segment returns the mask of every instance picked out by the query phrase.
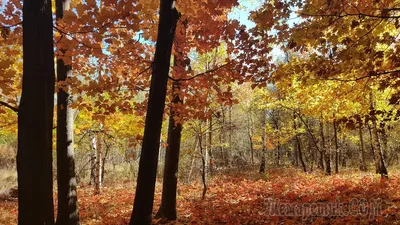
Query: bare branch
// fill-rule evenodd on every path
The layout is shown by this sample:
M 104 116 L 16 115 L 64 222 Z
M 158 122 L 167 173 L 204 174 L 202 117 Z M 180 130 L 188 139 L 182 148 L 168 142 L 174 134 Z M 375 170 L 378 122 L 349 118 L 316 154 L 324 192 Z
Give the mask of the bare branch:
M 18 113 L 18 107 L 13 106 L 8 103 L 1 101 L 0 100 L 0 105 L 4 106 L 8 108 L 17 113 Z

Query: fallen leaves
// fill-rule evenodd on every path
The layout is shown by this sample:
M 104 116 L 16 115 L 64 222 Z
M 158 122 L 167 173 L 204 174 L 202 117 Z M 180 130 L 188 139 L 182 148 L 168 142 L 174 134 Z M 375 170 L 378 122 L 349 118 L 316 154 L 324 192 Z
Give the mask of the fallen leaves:
M 342 174 L 328 177 L 317 173 L 305 174 L 295 169 L 287 169 L 271 170 L 266 176 L 251 172 L 218 175 L 210 181 L 208 193 L 205 200 L 201 200 L 202 187 L 200 183 L 184 184 L 179 184 L 177 202 L 178 220 L 168 224 L 395 224 L 399 224 L 400 214 L 400 192 L 398 188 L 400 180 L 400 172 L 391 172 L 391 179 L 383 185 L 378 175 L 371 173 L 346 172 Z M 101 224 L 128 224 L 131 213 L 134 196 L 134 186 L 132 182 L 124 183 L 123 182 L 104 188 L 102 195 L 94 195 L 91 186 L 81 186 L 78 190 L 81 222 L 88 225 Z M 317 216 L 309 212 L 301 216 L 292 215 L 294 210 L 284 216 L 271 213 L 271 203 L 276 203 L 287 206 L 294 205 L 304 206 L 311 205 L 323 205 L 338 203 L 345 207 L 351 206 L 357 209 L 358 205 L 353 203 L 361 204 L 363 199 L 367 202 L 365 207 L 378 216 L 361 214 L 337 216 L 338 215 Z M 17 214 L 17 202 L 0 202 L 0 224 L 16 224 Z M 154 209 L 155 213 L 159 206 L 161 198 L 161 183 L 157 181 Z M 157 224 L 165 223 L 165 221 L 156 220 L 152 221 Z

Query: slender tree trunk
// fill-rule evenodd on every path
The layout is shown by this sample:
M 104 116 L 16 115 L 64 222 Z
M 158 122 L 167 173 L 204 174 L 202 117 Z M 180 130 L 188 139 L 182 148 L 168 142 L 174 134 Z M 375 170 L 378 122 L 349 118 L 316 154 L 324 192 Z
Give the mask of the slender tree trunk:
M 57 225 L 62 225 L 66 224 L 71 225 L 76 225 L 80 224 L 79 219 L 79 213 L 76 189 L 77 182 L 75 170 L 74 137 L 74 111 L 69 106 L 69 102 L 71 97 L 68 91 L 68 87 L 59 88 L 57 95 L 57 178 L 58 190 Z M 57 81 L 61 83 L 66 81 L 68 77 L 71 77 L 72 69 L 72 65 L 66 65 L 63 59 L 59 58 L 57 61 Z M 70 6 L 70 0 L 56 0 L 56 19 L 63 19 L 64 10 L 69 10 Z M 61 33 L 61 41 L 67 41 L 67 38 Z M 61 53 L 65 53 L 68 49 L 61 49 Z
M 370 143 L 370 153 L 372 157 L 374 160 L 375 167 L 376 173 L 379 173 L 379 161 L 376 159 L 375 154 L 376 156 L 375 152 L 374 141 L 372 129 L 371 125 L 368 123 L 367 125 L 369 133 Z
M 197 136 L 195 138 L 194 148 L 193 157 L 191 164 L 190 169 L 188 176 L 188 182 L 189 184 L 191 180 L 191 176 L 193 171 L 194 164 L 196 157 L 196 153 L 198 146 L 198 140 L 199 140 Z
M 327 146 L 325 138 L 324 129 L 322 118 L 321 117 L 320 124 L 320 129 L 322 144 L 321 148 L 323 149 L 322 151 L 325 157 L 324 156 L 326 165 L 325 172 L 327 175 L 331 175 L 330 154 L 327 150 L 328 149 Z
M 318 141 L 307 121 L 305 121 L 301 114 L 295 111 L 294 114 L 295 112 L 298 116 L 298 117 L 305 126 L 306 130 L 309 135 L 314 146 L 316 150 L 316 156 L 318 159 L 317 166 L 318 169 L 324 170 L 324 165 L 323 161 L 324 157 L 324 153 L 323 146 L 321 149 L 319 146 Z M 318 158 L 318 153 L 319 153 L 319 157 Z
M 225 153 L 224 149 L 225 135 L 225 117 L 224 106 L 221 106 L 221 115 L 222 119 L 221 124 L 219 135 L 219 140 L 222 163 L 223 164 L 225 164 Z
M 166 152 L 164 169 L 163 184 L 162 197 L 161 201 L 161 205 L 156 215 L 156 218 L 165 218 L 168 220 L 176 220 L 177 216 L 176 207 L 177 179 L 179 163 L 180 146 L 182 130 L 182 121 L 176 121 L 175 118 L 178 117 L 179 119 L 179 113 L 174 109 L 174 105 L 183 104 L 183 103 L 179 95 L 180 89 L 180 85 L 178 81 L 174 81 L 172 85 L 173 94 L 172 101 L 173 105 L 170 110 L 170 114 L 169 119 L 167 144 Z
M 339 172 L 339 152 L 338 139 L 337 135 L 338 131 L 338 125 L 335 119 L 333 123 L 334 133 L 335 149 L 335 173 L 338 174 Z
M 301 147 L 301 143 L 300 139 L 299 134 L 296 133 L 296 137 L 295 135 L 296 140 L 298 156 L 299 158 L 304 172 L 306 173 L 307 171 L 305 163 L 303 159 L 302 151 Z M 297 130 L 296 115 L 297 114 L 293 113 L 293 127 L 295 131 Z
M 229 151 L 227 155 L 227 164 L 230 168 L 231 161 L 230 163 L 230 157 L 233 151 L 233 145 L 232 138 L 233 134 L 232 125 L 232 106 L 229 106 L 228 111 L 228 116 L 229 132 L 228 136 L 229 142 Z
M 201 157 L 202 163 L 202 169 L 201 173 L 203 188 L 202 195 L 202 199 L 205 199 L 206 194 L 207 190 L 207 178 L 206 169 L 207 171 L 206 162 L 206 156 L 205 158 L 204 153 L 202 141 L 202 134 L 200 134 L 199 137 L 199 145 Z
M 163 112 L 164 112 L 166 92 L 172 47 L 176 26 L 177 22 L 179 18 L 179 14 L 175 7 L 175 1 L 171 0 L 160 0 L 159 20 L 157 40 L 149 95 L 142 149 L 139 164 L 139 168 L 134 205 L 130 221 L 130 225 L 150 225 L 152 222 L 152 213 L 158 160 L 159 144 L 161 133 Z
M 99 133 L 98 131 L 96 141 L 97 139 L 96 146 L 96 156 L 95 173 L 95 185 L 94 190 L 95 188 L 95 194 L 99 194 L 101 193 L 102 183 L 102 172 L 103 174 L 102 167 L 102 163 L 103 165 L 102 158 L 102 137 L 100 131 Z
M 208 168 L 210 175 L 212 175 L 214 171 L 213 170 L 214 168 L 212 148 L 212 131 L 213 127 L 212 122 L 212 115 L 209 120 L 209 124 L 208 139 L 208 145 L 207 143 L 208 149 L 208 157 L 209 155 L 208 163 L 209 167 Z
M 372 117 L 372 129 L 375 140 L 376 145 L 375 158 L 377 169 L 376 173 L 380 173 L 382 178 L 388 178 L 388 173 L 386 163 L 384 156 L 384 152 L 380 133 L 378 129 L 379 129 L 377 125 L 377 119 L 375 114 Z M 375 109 L 373 95 L 371 90 L 370 95 L 370 111 L 375 112 Z
M 262 149 L 261 162 L 259 170 L 260 173 L 264 173 L 266 169 L 266 153 L 267 149 L 266 148 L 266 118 L 265 111 L 262 111 L 261 125 L 262 127 Z
M 96 181 L 96 173 L 97 155 L 97 139 L 95 133 L 94 133 L 90 135 L 91 143 L 90 163 L 90 179 L 89 184 L 91 185 L 95 185 Z
M 44 224 L 49 225 L 54 224 L 53 183 L 52 158 L 52 135 L 54 108 L 54 92 L 55 78 L 54 63 L 53 40 L 53 27 L 51 5 L 51 1 L 40 0 L 34 1 L 24 1 L 23 2 L 23 63 L 22 92 L 20 104 L 18 112 L 18 143 L 17 162 L 18 184 L 18 225 L 40 225 Z
M 359 157 L 360 161 L 360 170 L 363 171 L 367 171 L 367 169 L 365 161 L 365 153 L 364 142 L 362 130 L 363 125 L 361 119 L 359 122 L 359 130 L 360 146 L 360 153 Z
M 251 163 L 254 167 L 254 155 L 253 138 L 253 130 L 252 125 L 253 121 L 251 116 L 251 112 L 252 111 L 248 112 L 248 135 L 250 147 L 251 161 Z
M 105 151 L 102 158 L 101 171 L 102 171 L 101 175 L 101 179 L 103 183 L 104 181 L 105 169 L 106 162 L 110 152 L 111 146 L 113 144 L 109 143 L 109 145 L 105 140 L 104 138 L 103 141 L 105 147 Z M 114 170 L 115 169 L 115 165 L 113 165 Z

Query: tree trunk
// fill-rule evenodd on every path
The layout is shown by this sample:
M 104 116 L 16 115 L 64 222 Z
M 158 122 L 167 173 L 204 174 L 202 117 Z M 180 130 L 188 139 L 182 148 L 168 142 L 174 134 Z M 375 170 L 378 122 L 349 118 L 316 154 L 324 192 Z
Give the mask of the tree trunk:
M 55 78 L 54 63 L 53 40 L 53 27 L 51 5 L 51 1 L 39 0 L 35 1 L 23 1 L 23 65 L 22 92 L 20 104 L 18 112 L 18 144 L 17 161 L 18 183 L 18 225 L 31 225 L 54 224 L 53 185 L 52 158 L 52 137 L 54 106 L 54 92 Z
M 94 185 L 95 194 L 99 194 L 101 193 L 102 181 L 102 172 L 103 174 L 102 167 L 102 163 L 103 165 L 102 158 L 102 140 L 101 133 L 99 132 L 97 133 L 96 142 L 96 155 L 95 174 L 95 187 Z
M 57 95 L 57 169 L 58 199 L 57 217 L 56 224 L 61 225 L 67 224 L 72 225 L 76 225 L 80 224 L 79 219 L 79 213 L 76 189 L 77 181 L 76 182 L 74 147 L 74 111 L 69 107 L 70 95 L 68 91 L 68 87 L 59 88 Z M 72 71 L 72 65 L 66 65 L 60 57 L 57 61 L 57 81 L 61 83 L 66 81 L 69 76 L 70 78 Z M 70 7 L 70 0 L 56 0 L 56 19 L 63 19 L 64 10 L 68 10 Z M 67 38 L 61 34 L 61 41 L 67 41 Z M 61 53 L 65 53 L 68 49 L 61 49 Z
M 372 157 L 374 160 L 375 167 L 376 173 L 380 173 L 378 172 L 379 168 L 379 160 L 376 159 L 375 154 L 376 156 L 375 152 L 374 141 L 372 129 L 371 125 L 369 123 L 367 124 L 368 128 L 370 141 L 370 153 Z
M 248 114 L 248 135 L 250 147 L 251 161 L 252 166 L 254 166 L 254 155 L 253 138 L 253 132 L 254 134 L 253 125 L 253 121 L 251 113 L 251 111 L 249 111 Z
M 380 173 L 382 178 L 388 178 L 388 173 L 386 163 L 384 157 L 384 152 L 382 144 L 381 136 L 377 126 L 377 119 L 375 114 L 373 114 L 372 117 L 372 131 L 375 139 L 376 147 L 375 155 L 376 169 L 376 173 Z M 373 95 L 372 90 L 370 93 L 370 111 L 375 113 L 375 109 Z
M 177 179 L 179 163 L 180 146 L 182 130 L 182 126 L 181 121 L 175 121 L 175 117 L 179 117 L 179 113 L 174 109 L 174 105 L 183 104 L 183 103 L 179 95 L 180 89 L 180 85 L 178 81 L 174 81 L 172 85 L 173 92 L 173 96 L 172 101 L 173 105 L 170 110 L 170 114 L 169 119 L 167 144 L 166 152 L 164 168 L 163 185 L 162 196 L 161 201 L 161 205 L 156 215 L 156 218 L 165 218 L 168 220 L 176 220 L 177 216 L 176 207 Z
M 90 135 L 91 143 L 90 161 L 90 179 L 89 184 L 91 185 L 95 185 L 96 181 L 96 173 L 97 155 L 97 139 L 95 134 L 94 133 Z
M 214 164 L 212 149 L 212 131 L 213 127 L 212 120 L 212 115 L 209 120 L 209 129 L 207 133 L 208 133 L 208 145 L 207 143 L 208 149 L 208 157 L 209 155 L 208 164 L 208 170 L 211 176 L 213 174 Z
M 226 158 L 227 164 L 230 168 L 231 164 L 231 160 L 230 158 L 233 151 L 233 145 L 232 138 L 233 134 L 232 125 L 232 106 L 229 106 L 228 109 L 228 122 L 229 130 L 228 134 L 229 150 Z
M 363 171 L 367 171 L 367 169 L 365 161 L 365 153 L 364 142 L 362 130 L 363 125 L 361 119 L 359 122 L 359 130 L 360 146 L 360 153 L 359 157 L 360 161 L 360 170 Z
M 266 145 L 266 118 L 265 111 L 262 111 L 261 125 L 262 127 L 262 149 L 261 162 L 259 170 L 260 173 L 264 173 L 266 169 L 266 150 L 267 152 Z
M 326 167 L 325 170 L 326 175 L 331 175 L 330 155 L 327 149 L 328 149 L 326 143 L 324 131 L 324 128 L 322 119 L 321 117 L 320 124 L 320 131 L 322 143 L 321 142 L 322 146 L 320 147 L 324 150 L 321 151 L 324 156 L 325 160 Z
M 207 190 L 207 178 L 206 169 L 207 171 L 206 163 L 206 159 L 204 155 L 203 147 L 202 142 L 202 134 L 199 134 L 198 139 L 199 137 L 199 145 L 201 157 L 202 163 L 202 169 L 201 173 L 203 188 L 202 195 L 202 199 L 205 199 L 206 194 Z
M 305 163 L 303 159 L 301 146 L 301 142 L 300 139 L 299 134 L 296 133 L 295 139 L 296 137 L 297 150 L 298 154 L 297 154 L 299 158 L 304 172 L 306 173 L 307 171 Z M 296 118 L 296 114 L 294 112 L 293 117 L 293 127 L 296 132 L 297 129 Z
M 339 152 L 338 139 L 337 135 L 338 131 L 338 127 L 337 127 L 338 125 L 335 119 L 333 123 L 334 133 L 335 149 L 335 173 L 338 174 L 339 172 Z
M 158 159 L 163 113 L 164 112 L 166 92 L 172 47 L 176 26 L 177 22 L 179 18 L 179 14 L 175 7 L 175 1 L 171 0 L 161 0 L 160 3 L 158 33 L 150 88 L 147 112 L 146 117 L 144 134 L 138 174 L 136 191 L 133 209 L 130 221 L 131 225 L 141 224 L 146 225 L 152 223 L 152 214 Z
M 196 157 L 196 152 L 198 145 L 198 140 L 199 140 L 196 136 L 195 138 L 194 149 L 193 156 L 191 164 L 190 169 L 188 176 L 188 183 L 190 183 L 191 179 L 191 175 L 193 171 L 194 164 Z

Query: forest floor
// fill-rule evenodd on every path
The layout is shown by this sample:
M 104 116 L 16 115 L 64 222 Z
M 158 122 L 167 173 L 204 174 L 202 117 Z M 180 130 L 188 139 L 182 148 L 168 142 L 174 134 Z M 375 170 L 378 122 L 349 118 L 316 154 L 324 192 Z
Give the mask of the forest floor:
M 201 183 L 185 184 L 180 184 L 177 202 L 178 220 L 169 224 L 400 224 L 400 171 L 391 173 L 389 181 L 381 180 L 377 174 L 352 171 L 345 171 L 340 174 L 327 177 L 320 173 L 305 174 L 298 170 L 286 168 L 273 170 L 261 175 L 257 173 L 233 173 L 226 175 L 216 175 L 210 182 L 205 200 L 201 200 L 202 187 Z M 80 186 L 78 191 L 80 208 L 81 224 L 108 224 L 112 225 L 127 224 L 131 213 L 134 196 L 134 182 L 121 182 L 111 186 L 105 186 L 101 195 L 94 195 L 91 186 Z M 17 201 L 0 201 L 0 224 L 16 224 L 17 214 Z M 157 183 L 154 209 L 157 210 L 160 203 L 161 193 L 161 184 Z M 154 220 L 154 223 L 160 224 L 164 221 Z

